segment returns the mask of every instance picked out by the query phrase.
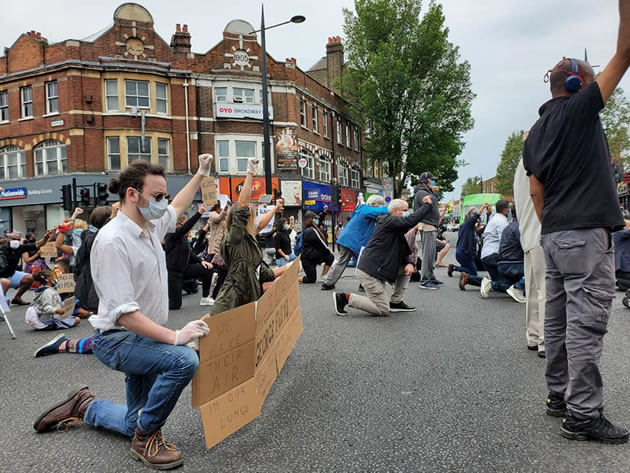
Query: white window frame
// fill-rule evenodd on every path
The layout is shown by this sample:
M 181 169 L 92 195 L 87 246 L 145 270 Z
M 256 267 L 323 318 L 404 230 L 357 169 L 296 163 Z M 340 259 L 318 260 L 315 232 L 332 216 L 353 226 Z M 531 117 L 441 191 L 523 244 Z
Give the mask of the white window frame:
M 360 188 L 360 173 L 359 171 L 355 169 L 351 169 L 351 187 L 356 189 Z
M 323 157 L 319 157 L 319 181 L 330 182 L 331 178 L 331 164 L 329 160 Z
M 107 163 L 109 171 L 120 171 L 122 168 L 122 156 L 120 146 L 120 136 L 107 136 L 106 139 L 107 153 L 107 157 L 108 161 Z M 112 165 L 112 156 L 118 156 L 119 165 L 116 167 Z M 114 152 L 112 149 L 112 143 L 115 139 L 118 145 L 118 151 Z
M 33 118 L 34 110 L 33 103 L 32 90 L 32 86 L 28 85 L 20 88 L 21 110 L 21 118 L 24 119 L 29 118 Z M 28 105 L 30 105 L 30 114 L 28 115 L 26 114 Z M 30 97 L 25 97 L 26 91 Z
M 358 129 L 355 125 L 354 130 L 354 149 L 357 151 L 359 151 L 359 138 Z
M 336 124 L 337 142 L 339 144 L 343 144 L 342 130 L 342 126 L 341 119 L 337 118 Z
M 130 79 L 124 79 L 124 85 L 125 105 L 127 108 L 136 107 L 139 109 L 150 109 L 151 99 L 150 93 L 151 87 L 151 82 L 149 81 Z M 147 96 L 139 95 L 138 88 L 139 83 L 147 83 Z M 127 90 L 127 85 L 131 83 L 135 83 L 135 89 L 136 95 L 128 95 Z M 135 97 L 137 104 L 135 105 L 127 103 L 130 97 Z M 140 97 L 147 100 L 147 105 L 138 105 Z
M 105 107 L 106 111 L 118 111 L 119 109 L 118 83 L 118 79 L 105 79 Z M 115 90 L 111 94 L 108 90 L 108 84 L 113 85 Z M 109 106 L 109 99 L 115 100 L 115 108 Z
M 34 164 L 35 176 L 64 175 L 67 171 L 67 149 L 65 144 L 56 140 L 46 140 L 37 145 L 34 149 Z M 58 172 L 54 174 L 50 174 L 48 168 L 48 163 L 54 160 L 48 159 L 51 153 L 55 153 L 55 160 L 57 163 Z M 42 173 L 38 173 L 38 157 L 41 156 Z
M 8 94 L 8 90 L 3 90 L 5 91 L 0 91 L 0 123 L 9 122 L 9 113 Z
M 45 82 L 46 102 L 46 113 L 47 115 L 59 113 L 58 90 L 58 83 L 55 79 L 54 81 Z M 51 90 L 52 87 L 55 90 Z
M 162 166 L 166 172 L 171 172 L 171 139 L 162 137 L 157 137 L 157 160 L 158 164 Z M 162 143 L 166 142 L 166 154 L 160 152 L 160 144 L 164 144 Z
M 317 135 L 319 130 L 318 123 L 318 108 L 316 103 L 313 103 L 312 106 L 312 114 L 311 112 L 312 118 L 312 129 L 313 133 L 317 133 Z
M 314 157 L 311 153 L 307 153 L 303 150 L 300 150 L 300 157 L 307 159 L 307 166 L 300 171 L 303 177 L 311 179 L 314 179 Z
M 217 165 L 216 169 L 217 173 L 222 174 L 230 174 L 230 140 L 226 139 L 216 140 L 216 147 L 215 147 L 218 160 L 217 161 Z M 222 155 L 220 151 L 220 143 L 225 143 L 227 147 L 227 155 Z M 225 169 L 222 169 L 222 164 L 225 163 Z
M 328 127 L 329 113 L 327 109 L 323 109 L 322 128 L 324 137 L 327 138 L 329 137 L 328 132 Z
M 155 90 L 156 98 L 156 113 L 168 115 L 169 110 L 168 99 L 169 94 L 168 89 L 168 84 L 166 83 L 156 82 L 155 84 L 156 92 Z M 165 97 L 160 97 L 159 91 L 161 88 L 164 92 Z M 162 112 L 160 109 L 160 105 L 164 105 L 164 109 Z
M 215 103 L 226 103 L 228 100 L 228 87 L 224 86 L 222 87 L 214 87 L 214 91 Z M 224 93 L 219 93 L 220 89 Z
M 346 128 L 345 126 L 346 136 L 346 147 L 350 149 L 351 149 L 351 128 L 349 123 L 347 121 L 346 123 Z
M 247 165 L 249 158 L 257 158 L 258 148 L 258 141 L 254 140 L 234 139 L 234 154 L 235 158 L 236 170 L 238 174 L 245 174 L 247 171 Z M 243 143 L 254 144 L 254 152 L 252 156 L 237 156 L 237 143 Z M 244 161 L 243 170 L 239 169 L 239 162 Z
M 142 137 L 138 135 L 129 135 L 124 138 L 126 138 L 127 146 L 127 166 L 134 161 L 139 160 L 144 160 L 152 162 L 152 141 L 151 137 L 145 137 L 145 144 L 148 143 L 149 149 L 142 152 L 141 147 L 141 141 Z M 137 140 L 138 140 L 139 149 L 139 153 L 130 153 L 130 140 Z M 133 160 L 129 158 L 131 154 L 139 156 Z
M 338 181 L 341 186 L 349 187 L 348 186 L 348 167 L 341 163 L 337 164 L 338 177 Z
M 251 104 L 255 103 L 255 89 L 251 88 L 243 87 L 232 87 L 233 95 L 233 103 L 244 103 Z M 245 91 L 251 91 L 251 96 L 246 94 Z
M 306 125 L 306 103 L 305 99 L 301 98 L 300 101 L 300 122 L 302 127 L 307 128 Z
M 3 175 L 0 179 L 4 180 L 26 178 L 26 165 L 25 152 L 21 147 L 11 145 L 0 148 L 0 169 L 3 173 Z M 16 159 L 17 175 L 13 177 L 9 177 L 9 168 L 15 166 L 9 166 L 9 156 L 15 154 L 17 154 Z

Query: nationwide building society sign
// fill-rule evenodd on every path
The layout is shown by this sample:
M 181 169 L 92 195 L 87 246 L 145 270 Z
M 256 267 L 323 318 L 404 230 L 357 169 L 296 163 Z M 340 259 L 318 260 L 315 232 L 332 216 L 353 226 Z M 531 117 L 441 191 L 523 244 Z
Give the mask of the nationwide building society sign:
M 247 118 L 261 120 L 263 119 L 263 109 L 262 105 L 258 104 L 221 103 L 216 103 L 216 118 Z M 273 108 L 268 106 L 269 112 L 269 118 L 273 120 Z
M 0 200 L 6 200 L 23 199 L 27 198 L 27 189 L 23 187 L 18 188 L 6 189 L 5 188 L 4 192 L 0 192 Z

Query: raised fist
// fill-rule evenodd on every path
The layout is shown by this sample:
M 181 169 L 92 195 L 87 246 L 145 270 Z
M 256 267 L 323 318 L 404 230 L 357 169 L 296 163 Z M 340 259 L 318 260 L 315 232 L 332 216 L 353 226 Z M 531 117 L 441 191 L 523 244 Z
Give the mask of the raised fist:
M 256 158 L 251 158 L 248 160 L 247 169 L 247 173 L 256 174 L 260 161 L 260 159 Z
M 210 172 L 211 162 L 212 164 L 213 156 L 210 154 L 203 154 L 198 156 L 199 162 L 199 164 L 198 173 L 205 176 L 209 176 Z

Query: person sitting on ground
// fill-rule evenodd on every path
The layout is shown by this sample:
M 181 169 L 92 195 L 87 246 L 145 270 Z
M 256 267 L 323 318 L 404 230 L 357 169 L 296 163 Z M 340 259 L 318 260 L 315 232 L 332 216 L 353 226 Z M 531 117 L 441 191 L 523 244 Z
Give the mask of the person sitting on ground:
M 443 261 L 444 257 L 447 255 L 450 248 L 450 244 L 444 236 L 444 230 L 439 230 L 436 240 L 436 250 L 438 253 L 438 257 L 435 266 L 438 267 L 446 267 L 449 265 L 444 264 Z
M 272 269 L 264 263 L 262 250 L 256 241 L 257 231 L 268 223 L 275 213 L 275 209 L 261 217 L 257 228 L 255 224 L 256 208 L 250 203 L 253 177 L 261 160 L 251 157 L 248 162 L 247 174 L 237 203 L 230 208 L 227 217 L 228 234 L 221 244 L 220 252 L 228 270 L 228 274 L 215 301 L 212 310 L 213 315 L 253 302 L 259 299 L 263 292 L 263 283 L 273 281 L 286 271 L 287 267 Z
M 345 306 L 357 308 L 376 316 L 385 317 L 391 312 L 415 311 L 415 308 L 407 305 L 402 300 L 411 275 L 416 270 L 410 257 L 412 251 L 404 235 L 419 223 L 433 208 L 433 196 L 427 195 L 422 198 L 422 204 L 414 213 L 404 216 L 409 206 L 405 200 L 393 199 L 388 206 L 388 214 L 378 217 L 375 229 L 367 246 L 362 253 L 356 272 L 359 279 L 366 292 L 366 296 L 333 292 L 333 303 L 337 315 L 346 315 Z M 386 283 L 394 284 L 395 288 L 391 298 L 386 292 Z
M 290 231 L 290 227 L 286 218 L 282 217 L 276 221 L 276 234 L 275 238 L 276 256 L 276 266 L 281 267 L 295 260 L 296 258 L 291 246 Z
M 326 242 L 326 237 L 322 230 L 319 218 L 314 212 L 309 211 L 304 215 L 303 222 L 303 240 L 304 250 L 301 257 L 302 264 L 305 274 L 299 281 L 306 284 L 316 283 L 317 279 L 317 266 L 323 263 L 322 278 L 325 277 L 334 261 L 334 256 L 330 251 Z
M 21 243 L 21 234 L 15 231 L 8 234 L 8 240 L 6 244 L 0 245 L 0 278 L 2 278 L 2 284 L 5 297 L 8 297 L 8 291 L 10 287 L 19 289 L 10 302 L 15 305 L 29 305 L 29 303 L 22 300 L 22 296 L 33 284 L 33 275 L 21 271 L 17 271 L 18 264 L 23 253 L 31 251 L 35 251 L 45 245 L 51 237 L 52 231 L 47 231 L 43 238 L 35 243 Z
M 453 272 L 457 271 L 461 273 L 459 286 L 461 290 L 465 290 L 466 284 L 470 284 L 480 286 L 481 282 L 481 278 L 474 278 L 470 279 L 470 276 L 477 276 L 478 271 L 474 261 L 477 254 L 478 237 L 477 230 L 477 226 L 480 216 L 490 205 L 485 202 L 479 211 L 474 207 L 469 210 L 466 220 L 459 228 L 456 250 L 456 259 L 460 264 L 460 266 L 449 264 L 447 272 L 448 276 L 452 277 Z
M 80 323 L 80 317 L 69 316 L 61 319 L 65 312 L 63 308 L 61 297 L 54 288 L 57 278 L 54 272 L 50 270 L 44 270 L 37 273 L 33 276 L 34 280 L 40 283 L 40 287 L 34 291 L 35 293 L 32 304 L 27 310 L 25 316 L 25 321 L 36 330 L 64 329 L 74 327 Z
M 387 207 L 382 196 L 378 195 L 372 195 L 368 198 L 366 203 L 358 206 L 351 215 L 350 219 L 342 231 L 337 242 L 339 256 L 336 258 L 321 287 L 322 290 L 329 290 L 334 289 L 337 282 L 341 277 L 346 268 L 353 257 L 358 257 L 361 249 L 367 245 L 374 230 L 376 220 L 378 216 L 387 214 Z
M 58 335 L 35 351 L 34 356 L 35 358 L 59 353 L 93 354 L 92 348 L 93 342 L 93 337 L 85 337 L 77 339 L 68 338 L 63 332 L 62 334 Z

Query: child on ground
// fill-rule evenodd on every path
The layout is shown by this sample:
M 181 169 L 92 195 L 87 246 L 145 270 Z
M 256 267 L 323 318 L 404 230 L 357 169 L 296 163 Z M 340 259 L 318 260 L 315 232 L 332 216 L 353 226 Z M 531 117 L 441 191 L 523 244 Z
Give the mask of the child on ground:
M 64 313 L 62 303 L 62 299 L 54 288 L 57 278 L 54 272 L 50 270 L 44 270 L 33 275 L 34 280 L 40 283 L 40 287 L 34 291 L 35 293 L 33 301 L 31 305 L 27 310 L 25 316 L 25 321 L 35 329 L 40 330 L 63 328 L 70 328 L 79 324 L 80 320 L 78 317 L 71 316 L 61 319 Z

